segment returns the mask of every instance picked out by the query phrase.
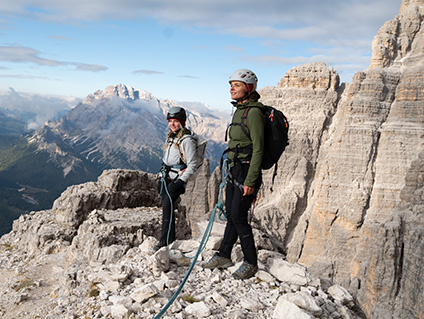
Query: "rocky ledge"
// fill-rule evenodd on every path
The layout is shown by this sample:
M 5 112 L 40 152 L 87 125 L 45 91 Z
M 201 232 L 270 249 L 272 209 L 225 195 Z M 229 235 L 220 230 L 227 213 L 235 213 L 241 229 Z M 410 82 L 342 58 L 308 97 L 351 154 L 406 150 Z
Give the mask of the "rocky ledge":
M 156 176 L 136 171 L 106 170 L 96 183 L 89 183 L 71 187 L 56 201 L 52 210 L 36 212 L 23 216 L 15 222 L 12 232 L 0 238 L 0 317 L 5 318 L 152 318 L 161 311 L 181 284 L 198 249 L 203 233 L 198 238 L 188 239 L 185 231 L 178 233 L 179 239 L 168 248 L 154 250 L 160 228 L 161 209 L 155 205 L 157 196 L 155 188 L 134 188 L 132 193 L 129 185 L 155 185 Z M 179 295 L 163 316 L 165 318 L 364 318 L 353 297 L 342 287 L 334 284 L 324 275 L 320 278 L 311 275 L 305 267 L 285 260 L 285 256 L 275 251 L 268 237 L 258 230 L 254 230 L 260 261 L 258 274 L 247 280 L 234 280 L 231 275 L 243 260 L 240 246 L 235 247 L 232 258 L 236 265 L 226 270 L 204 270 L 201 264 L 211 257 L 219 245 L 225 225 L 217 219 L 207 242 Z M 177 220 L 180 230 L 187 229 L 184 214 L 177 211 Z M 152 206 L 126 207 L 126 203 L 150 203 Z M 200 221 L 197 229 L 206 230 L 208 221 Z M 94 202 L 99 208 L 93 209 Z

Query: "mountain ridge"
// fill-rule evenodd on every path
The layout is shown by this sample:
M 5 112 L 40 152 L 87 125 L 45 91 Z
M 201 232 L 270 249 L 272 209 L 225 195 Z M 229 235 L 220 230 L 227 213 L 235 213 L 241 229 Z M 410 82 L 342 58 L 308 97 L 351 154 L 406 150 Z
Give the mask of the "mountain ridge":
M 27 132 L 24 121 L 20 121 L 6 113 L 0 117 L 0 128 L 5 127 L 0 150 L 0 199 L 3 209 L 0 219 L 4 228 L 0 234 L 10 231 L 13 220 L 23 213 L 50 208 L 55 198 L 68 186 L 94 180 L 106 169 L 116 168 L 137 169 L 154 173 L 158 172 L 161 166 L 162 148 L 168 130 L 166 114 L 170 107 L 181 104 L 171 100 L 161 100 L 144 90 L 137 90 L 123 84 L 109 85 L 103 90 L 98 90 L 89 95 L 58 120 L 50 120 L 33 132 Z M 190 103 L 191 108 L 187 107 L 188 124 L 191 129 L 209 140 L 205 156 L 211 158 L 212 169 L 218 164 L 219 158 L 224 148 L 223 134 L 227 112 L 211 110 L 206 104 Z M 27 192 L 19 185 L 27 185 L 29 189 L 38 189 L 36 178 L 43 180 L 43 187 L 47 192 Z M 31 196 L 33 205 L 27 202 Z M 45 185 L 45 181 L 50 181 L 50 185 Z M 19 149 L 14 144 L 22 145 Z
M 88 160 L 100 163 L 103 168 L 116 168 L 139 169 L 151 172 L 159 169 L 162 153 L 161 148 L 164 142 L 168 130 L 166 118 L 167 111 L 178 104 L 170 100 L 159 100 L 150 93 L 143 90 L 136 90 L 123 84 L 107 86 L 104 91 L 99 90 L 87 97 L 58 122 L 49 122 L 45 125 L 71 145 L 81 150 Z M 220 144 L 222 150 L 224 146 L 222 132 L 225 125 L 223 112 L 217 112 L 205 106 L 202 113 L 187 109 L 187 126 L 198 134 L 211 142 L 211 151 L 207 150 L 206 157 L 210 157 L 212 162 L 217 163 L 215 159 L 217 154 L 211 155 L 215 148 Z M 138 150 L 144 150 L 145 154 L 150 152 L 152 157 L 156 157 L 157 161 L 151 168 L 144 166 L 134 158 L 134 153 Z M 109 153 L 110 148 L 117 151 L 119 155 Z M 214 113 L 213 117 L 207 116 Z

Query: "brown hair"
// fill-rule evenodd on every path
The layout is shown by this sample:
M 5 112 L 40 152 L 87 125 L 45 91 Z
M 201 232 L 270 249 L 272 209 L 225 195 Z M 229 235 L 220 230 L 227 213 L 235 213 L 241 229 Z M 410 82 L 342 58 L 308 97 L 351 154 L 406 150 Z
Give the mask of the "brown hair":
M 256 102 L 260 99 L 260 95 L 256 90 L 251 92 L 250 91 L 248 98 L 250 100 L 252 100 Z

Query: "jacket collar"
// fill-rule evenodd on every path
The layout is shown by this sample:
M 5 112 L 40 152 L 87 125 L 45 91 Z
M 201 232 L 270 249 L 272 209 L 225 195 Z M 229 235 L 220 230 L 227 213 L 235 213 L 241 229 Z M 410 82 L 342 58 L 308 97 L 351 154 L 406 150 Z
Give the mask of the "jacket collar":
M 261 107 L 264 105 L 261 103 L 253 100 L 249 100 L 247 101 L 239 104 L 238 102 L 234 101 L 231 102 L 232 105 L 238 109 L 244 109 L 253 106 Z

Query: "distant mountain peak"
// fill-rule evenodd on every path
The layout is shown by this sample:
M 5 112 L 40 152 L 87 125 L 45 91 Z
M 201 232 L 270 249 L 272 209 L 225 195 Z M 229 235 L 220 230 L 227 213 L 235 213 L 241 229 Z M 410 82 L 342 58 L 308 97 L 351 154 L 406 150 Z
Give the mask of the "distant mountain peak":
M 128 86 L 124 84 L 119 84 L 115 85 L 111 85 L 107 86 L 104 90 L 98 90 L 91 94 L 86 97 L 83 102 L 89 102 L 95 100 L 104 99 L 114 97 L 118 97 L 122 99 L 131 100 L 135 101 L 140 99 L 149 101 L 150 100 L 156 99 L 151 93 L 143 90 L 136 90 L 132 87 Z
M 103 93 L 103 95 L 108 95 L 115 96 L 126 99 L 132 99 L 134 100 L 139 99 L 139 95 L 137 90 L 134 90 L 134 88 L 126 86 L 125 84 L 119 84 L 117 85 L 111 85 L 106 87 Z

